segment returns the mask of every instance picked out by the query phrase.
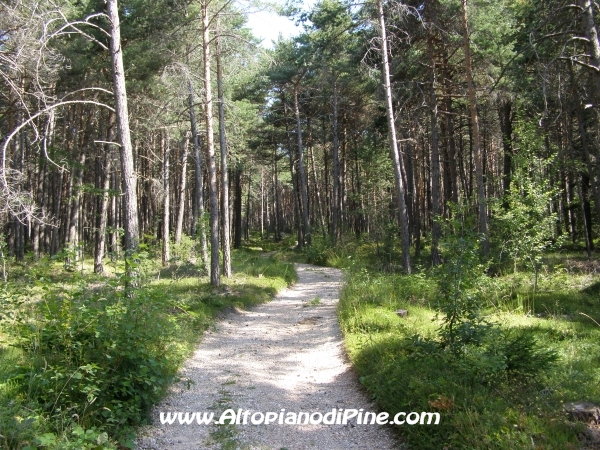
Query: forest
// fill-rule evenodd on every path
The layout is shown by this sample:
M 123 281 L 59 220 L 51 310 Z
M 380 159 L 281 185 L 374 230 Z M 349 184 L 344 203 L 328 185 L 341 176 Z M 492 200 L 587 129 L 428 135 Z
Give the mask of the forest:
M 69 448 L 134 448 L 135 430 L 175 378 L 178 368 L 222 310 L 264 302 L 294 280 L 293 261 L 344 268 L 347 280 L 337 312 L 347 351 L 363 384 L 383 411 L 440 410 L 445 418 L 435 430 L 415 426 L 398 431 L 411 448 L 592 448 L 600 442 L 596 413 L 574 415 L 566 405 L 579 402 L 600 404 L 600 259 L 600 39 L 595 19 L 600 12 L 598 0 L 320 0 L 309 8 L 292 1 L 275 9 L 301 26 L 301 34 L 263 46 L 247 26 L 248 12 L 274 6 L 221 0 L 2 0 L 0 4 L 0 272 L 0 449 Z

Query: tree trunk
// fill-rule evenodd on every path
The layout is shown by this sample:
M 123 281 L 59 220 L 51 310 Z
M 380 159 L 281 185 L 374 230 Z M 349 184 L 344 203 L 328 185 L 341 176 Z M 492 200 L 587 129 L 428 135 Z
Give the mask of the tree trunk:
M 311 145 L 308 149 L 309 153 L 310 164 L 312 169 L 313 180 L 314 186 L 314 190 L 316 194 L 316 203 L 318 207 L 319 223 L 320 221 L 323 238 L 325 238 L 327 233 L 326 230 L 325 221 L 322 202 L 321 193 L 321 189 L 319 185 L 315 163 L 314 153 L 314 149 Z
M 259 222 L 260 228 L 260 237 L 262 241 L 264 239 L 265 225 L 265 200 L 264 177 L 264 168 L 261 167 L 260 188 L 260 218 Z M 268 203 L 266 213 L 268 218 Z M 268 234 L 268 227 L 267 232 Z
M 503 194 L 506 195 L 510 189 L 512 174 L 512 158 L 513 154 L 512 143 L 512 112 L 511 114 L 512 102 L 509 100 L 505 100 L 501 105 L 499 109 L 499 120 L 502 134 L 503 144 Z M 506 203 L 502 206 L 506 209 L 508 209 L 508 204 Z
M 211 284 L 216 287 L 220 286 L 219 242 L 219 207 L 217 185 L 217 173 L 215 155 L 213 128 L 213 109 L 211 78 L 210 34 L 209 26 L 208 7 L 208 0 L 203 0 L 202 4 L 203 38 L 204 78 L 205 98 L 205 107 L 206 137 L 208 157 L 209 185 L 210 211 L 211 249 L 211 268 L 210 272 Z
M 381 51 L 383 63 L 384 77 L 383 81 L 386 99 L 386 106 L 389 131 L 389 138 L 397 192 L 401 232 L 401 236 L 402 266 L 405 272 L 411 273 L 410 260 L 410 240 L 403 182 L 401 172 L 401 163 L 396 133 L 392 96 L 390 69 L 388 55 L 387 33 L 385 26 L 385 20 L 383 8 L 383 0 L 378 0 L 379 23 L 381 44 Z
M 202 162 L 203 162 L 202 152 L 200 148 L 199 138 L 195 113 L 194 100 L 194 92 L 191 80 L 188 80 L 188 90 L 189 94 L 188 98 L 191 129 L 194 149 L 195 171 L 195 178 L 194 207 L 192 223 L 192 234 L 199 237 L 200 241 L 201 259 L 201 264 L 205 267 L 206 273 L 209 273 L 208 260 L 208 254 L 205 225 L 204 224 L 204 207 Z
M 298 80 L 294 87 L 294 112 L 296 121 L 297 133 L 298 157 L 298 172 L 301 195 L 302 209 L 302 216 L 304 227 L 304 232 L 305 244 L 310 246 L 311 242 L 311 237 L 308 206 L 307 183 L 307 178 L 305 173 L 302 136 L 302 130 L 300 116 L 298 95 L 300 80 Z
M 291 135 L 288 125 L 287 117 L 284 118 L 286 135 L 289 153 L 290 173 L 292 181 L 292 186 L 294 209 L 295 213 L 294 217 L 297 233 L 297 241 L 298 249 L 302 250 L 304 247 L 305 238 L 304 237 L 304 228 L 301 222 L 302 210 L 302 206 L 300 190 L 300 185 L 296 168 L 296 158 L 294 154 L 294 149 L 292 144 Z M 282 91 L 282 102 L 286 112 L 287 108 L 284 96 Z
M 163 175 L 163 200 L 162 241 L 163 245 L 162 258 L 162 262 L 163 266 L 167 266 L 171 258 L 170 253 L 170 178 L 170 145 L 168 131 L 165 130 L 162 135 L 161 139 L 162 155 L 163 163 L 162 167 Z
M 332 226 L 331 231 L 332 245 L 335 246 L 337 242 L 339 231 L 338 225 L 339 217 L 339 174 L 340 170 L 339 165 L 339 147 L 338 124 L 338 102 L 337 79 L 334 79 L 333 92 L 333 114 L 332 118 L 333 132 L 333 181 L 332 204 Z
M 277 160 L 277 149 L 275 146 L 273 149 L 273 197 L 275 202 L 274 215 L 274 238 L 277 242 L 281 240 L 281 216 L 282 218 L 279 188 Z
M 187 166 L 188 154 L 188 143 L 184 140 L 182 144 L 181 171 L 180 188 L 178 206 L 178 214 L 174 239 L 176 244 L 180 244 L 183 231 L 184 213 L 186 209 L 185 201 L 186 197 Z
M 595 23 L 594 12 L 594 6 L 592 0 L 578 0 L 579 5 L 582 10 L 581 20 L 590 54 L 590 64 L 596 69 L 592 72 L 594 78 L 596 91 L 595 96 L 597 100 L 600 98 L 600 41 L 597 28 Z
M 216 45 L 217 80 L 218 94 L 219 128 L 221 163 L 221 211 L 222 233 L 223 263 L 223 275 L 227 278 L 231 278 L 230 230 L 229 217 L 229 199 L 228 180 L 227 159 L 228 153 L 225 130 L 224 94 L 223 93 L 223 79 L 221 57 L 219 47 L 219 41 L 217 38 Z
M 234 215 L 235 219 L 234 226 L 234 248 L 237 249 L 241 248 L 242 234 L 242 184 L 241 180 L 242 176 L 242 170 L 238 168 L 235 171 L 234 190 L 235 188 L 234 203 Z
M 463 39 L 465 58 L 465 67 L 468 89 L 471 118 L 474 161 L 476 176 L 479 226 L 479 231 L 484 237 L 482 244 L 482 252 L 484 257 L 487 257 L 489 253 L 489 243 L 486 200 L 483 167 L 482 149 L 480 145 L 479 124 L 479 119 L 477 109 L 476 95 L 473 78 L 472 71 L 471 57 L 467 11 L 467 0 L 461 0 L 462 7 Z
M 429 55 L 431 67 L 430 72 L 430 113 L 431 135 L 431 187 L 432 193 L 431 197 L 432 203 L 432 244 L 431 251 L 432 265 L 437 267 L 441 262 L 441 258 L 438 247 L 441 234 L 440 222 L 442 211 L 440 175 L 439 141 L 438 134 L 438 113 L 437 98 L 435 90 L 435 64 L 432 37 L 428 38 Z
M 246 210 L 245 231 L 244 235 L 246 240 L 250 239 L 249 238 L 249 223 L 250 219 L 251 187 L 251 183 L 252 179 L 250 174 L 249 173 L 248 180 L 248 190 L 247 197 Z
M 106 144 L 104 147 L 104 162 L 103 167 L 99 171 L 102 175 L 98 177 L 102 179 L 102 194 L 100 202 L 100 213 L 97 217 L 96 232 L 96 239 L 94 265 L 94 272 L 98 274 L 104 273 L 103 260 L 105 249 L 106 228 L 107 224 L 110 181 L 110 175 L 112 160 L 110 153 L 110 150 Z
M 110 51 L 111 55 L 118 132 L 120 147 L 122 174 L 124 217 L 125 250 L 128 257 L 137 250 L 139 243 L 138 207 L 137 198 L 137 175 L 134 169 L 134 160 L 130 134 L 127 100 L 120 32 L 117 0 L 107 0 L 107 9 L 111 27 Z M 133 275 L 130 264 L 128 266 L 128 274 Z
M 73 253 L 75 260 L 79 260 L 82 256 L 81 250 L 79 247 L 78 231 L 79 223 L 79 215 L 82 195 L 81 193 L 83 181 L 83 169 L 85 165 L 86 157 L 85 149 L 81 149 L 77 168 L 73 171 L 72 178 L 71 207 L 70 211 L 69 224 L 68 240 L 70 248 Z M 78 140 L 77 135 L 74 138 L 74 143 L 76 144 Z
M 577 114 L 581 143 L 588 171 L 588 174 L 594 201 L 597 216 L 600 221 L 600 186 L 598 185 L 599 181 L 597 177 L 597 168 L 595 167 L 596 159 L 592 157 L 592 153 L 591 149 L 592 147 L 585 124 L 584 113 L 581 107 L 577 107 Z

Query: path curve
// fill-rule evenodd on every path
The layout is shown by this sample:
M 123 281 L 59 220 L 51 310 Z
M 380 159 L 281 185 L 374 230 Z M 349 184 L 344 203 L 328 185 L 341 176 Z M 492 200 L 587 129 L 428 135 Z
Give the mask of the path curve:
M 259 425 L 243 424 L 227 427 L 212 425 L 160 425 L 159 412 L 215 412 L 215 418 L 228 408 L 262 412 L 330 412 L 334 409 L 360 409 L 377 411 L 361 387 L 346 356 L 336 316 L 336 307 L 342 282 L 341 270 L 296 263 L 298 283 L 279 293 L 274 300 L 246 311 L 236 311 L 217 324 L 216 331 L 207 332 L 198 348 L 182 369 L 180 382 L 173 386 L 171 393 L 153 412 L 153 425 L 142 430 L 137 446 L 138 450 L 179 450 L 218 449 L 228 444 L 228 448 L 255 450 L 280 449 L 295 450 L 314 449 L 331 450 L 400 448 L 389 428 L 375 425 L 357 425 L 353 418 L 345 425 Z

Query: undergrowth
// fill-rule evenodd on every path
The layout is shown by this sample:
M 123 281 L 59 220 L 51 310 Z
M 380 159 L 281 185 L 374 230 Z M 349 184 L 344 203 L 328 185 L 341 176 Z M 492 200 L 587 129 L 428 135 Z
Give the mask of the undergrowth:
M 10 267 L 11 281 L 2 286 L 0 297 L 0 449 L 60 448 L 65 449 L 133 448 L 134 427 L 146 421 L 150 407 L 164 395 L 167 387 L 176 377 L 178 368 L 219 312 L 235 306 L 243 308 L 269 300 L 278 290 L 295 281 L 296 276 L 291 264 L 247 250 L 233 251 L 233 278 L 224 280 L 221 288 L 214 290 L 194 266 L 182 257 L 163 270 L 150 252 L 139 255 L 141 271 L 145 276 L 140 287 L 132 293 L 124 290 L 123 266 L 119 261 L 107 268 L 110 275 L 100 276 L 91 273 L 91 261 L 85 261 L 66 271 L 61 257 Z
M 397 431 L 412 449 L 498 449 L 531 448 L 558 449 L 579 448 L 585 425 L 570 419 L 564 410 L 564 402 L 583 401 L 600 404 L 600 387 L 597 367 L 600 360 L 600 326 L 593 321 L 600 322 L 599 279 L 595 271 L 571 270 L 572 265 L 552 254 L 544 256 L 548 262 L 535 280 L 531 273 L 511 270 L 476 279 L 480 304 L 475 323 L 489 324 L 489 329 L 478 335 L 478 340 L 460 339 L 460 346 L 451 345 L 440 308 L 441 285 L 439 273 L 421 270 L 411 275 L 391 273 L 382 265 L 373 264 L 378 250 L 375 243 L 355 242 L 346 247 L 327 250 L 329 261 L 345 261 L 347 283 L 342 292 L 338 312 L 347 350 L 363 384 L 383 410 L 393 415 L 400 411 L 433 411 L 441 413 L 440 425 L 398 426 Z M 408 317 L 398 317 L 397 309 L 408 309 Z

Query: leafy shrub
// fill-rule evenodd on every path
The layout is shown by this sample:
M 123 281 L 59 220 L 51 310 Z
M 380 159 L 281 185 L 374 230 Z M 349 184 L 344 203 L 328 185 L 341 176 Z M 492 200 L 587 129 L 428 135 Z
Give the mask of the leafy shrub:
M 327 265 L 329 258 L 335 254 L 330 240 L 328 239 L 319 238 L 315 237 L 312 242 L 310 246 L 306 248 L 305 252 L 308 262 L 317 265 L 323 266 Z
M 453 211 L 452 218 L 447 220 L 442 223 L 444 234 L 440 242 L 440 249 L 444 263 L 432 270 L 438 286 L 439 293 L 437 303 L 437 309 L 442 316 L 442 325 L 439 332 L 443 344 L 452 347 L 458 352 L 460 345 L 477 343 L 481 340 L 487 327 L 486 322 L 480 317 L 481 303 L 481 294 L 480 287 L 486 268 L 480 263 L 480 244 L 482 237 L 477 231 L 476 221 L 473 215 L 469 213 L 465 206 L 451 205 Z
M 178 264 L 188 262 L 196 258 L 196 250 L 197 242 L 187 235 L 183 234 L 179 243 L 172 243 L 172 252 L 174 256 L 171 261 L 178 263 Z
M 28 356 L 12 378 L 21 386 L 22 394 L 38 404 L 41 409 L 54 423 L 61 424 L 58 431 L 85 429 L 78 442 L 97 442 L 108 427 L 118 433 L 143 420 L 151 405 L 158 400 L 166 386 L 176 373 L 182 354 L 169 343 L 179 327 L 169 312 L 171 305 L 148 289 L 139 289 L 133 296 L 125 295 L 124 290 L 114 285 L 105 290 L 94 291 L 84 285 L 72 292 L 62 292 L 48 288 L 38 311 L 41 317 L 35 322 L 25 322 L 20 325 L 21 345 Z
M 553 158 L 543 159 L 536 155 L 537 148 L 542 147 L 541 136 L 523 124 L 519 124 L 522 149 L 513 161 L 514 165 L 510 188 L 504 195 L 502 199 L 492 203 L 493 214 L 490 235 L 494 237 L 494 243 L 500 263 L 507 258 L 512 262 L 515 273 L 519 264 L 528 263 L 534 271 L 536 278 L 542 265 L 542 255 L 544 251 L 560 244 L 561 240 L 556 236 L 555 227 L 557 220 L 557 214 L 548 211 L 548 206 L 559 193 L 559 189 L 551 187 L 548 179 L 539 168 L 548 168 L 553 162 Z

